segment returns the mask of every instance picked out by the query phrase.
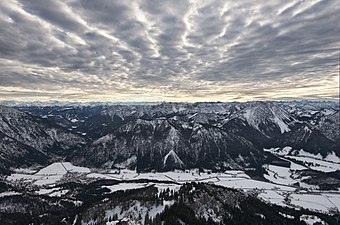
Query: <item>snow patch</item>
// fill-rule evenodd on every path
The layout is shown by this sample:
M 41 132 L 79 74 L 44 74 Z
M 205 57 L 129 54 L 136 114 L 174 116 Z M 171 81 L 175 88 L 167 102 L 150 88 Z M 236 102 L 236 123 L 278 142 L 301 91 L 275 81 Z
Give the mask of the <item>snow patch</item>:
M 314 215 L 306 215 L 304 214 L 300 216 L 300 221 L 304 221 L 307 225 L 315 225 L 313 224 L 318 223 L 322 225 L 326 225 L 326 223 L 318 217 Z
M 316 155 L 309 152 L 307 152 L 302 149 L 300 149 L 297 154 L 299 156 L 304 156 L 313 158 L 318 159 L 323 159 L 322 155 L 320 153 L 316 154 Z M 296 154 L 296 150 L 295 149 L 294 155 Z
M 23 194 L 18 192 L 12 191 L 6 191 L 8 192 L 4 192 L 0 193 L 0 198 L 7 196 L 21 195 Z
M 277 117 L 276 118 L 275 116 L 274 121 L 279 127 L 282 134 L 286 132 L 289 132 L 290 130 L 287 124 L 285 124 L 282 120 Z
M 88 173 L 91 172 L 89 168 L 84 167 L 80 167 L 72 165 L 70 162 L 57 162 L 59 163 L 54 163 L 42 169 L 35 174 L 38 175 L 64 175 L 68 172 Z
M 174 151 L 175 150 L 171 150 L 164 158 L 163 162 L 163 166 L 165 167 L 167 162 L 169 158 L 169 157 L 174 160 L 175 165 L 180 165 L 180 166 L 184 165 L 183 161 L 182 161 Z
M 72 123 L 79 122 L 77 121 L 79 120 L 74 118 L 70 120 Z
M 294 219 L 295 217 L 291 215 L 287 214 L 286 214 L 279 212 L 280 215 L 286 218 L 290 219 Z
M 331 152 L 333 153 L 330 153 L 324 158 L 325 160 L 337 163 L 340 163 L 340 158 L 338 157 L 334 151 Z
M 114 192 L 122 190 L 128 190 L 144 188 L 150 186 L 150 185 L 143 183 L 119 183 L 119 184 L 107 186 L 103 186 L 103 188 L 106 188 L 110 189 L 111 192 Z
M 290 151 L 291 153 L 292 147 L 288 146 L 284 147 L 283 149 L 279 148 L 263 149 L 265 152 L 269 152 L 276 155 L 280 156 L 284 156 L 289 155 Z

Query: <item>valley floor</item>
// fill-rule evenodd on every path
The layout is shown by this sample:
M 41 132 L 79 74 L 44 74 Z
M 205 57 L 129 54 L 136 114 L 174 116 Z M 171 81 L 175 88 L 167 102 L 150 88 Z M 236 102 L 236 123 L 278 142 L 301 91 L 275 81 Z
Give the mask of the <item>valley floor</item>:
M 303 188 L 300 188 L 293 185 L 294 181 L 290 182 L 289 169 L 284 167 L 269 165 L 267 170 L 271 171 L 266 177 L 269 182 L 255 180 L 248 176 L 245 172 L 232 170 L 221 173 L 201 172 L 197 169 L 183 171 L 179 171 L 156 173 L 138 173 L 135 171 L 125 169 L 104 171 L 96 170 L 92 170 L 88 168 L 75 166 L 68 162 L 57 162 L 37 171 L 24 169 L 19 170 L 15 173 L 5 178 L 5 181 L 15 186 L 19 185 L 27 187 L 25 191 L 31 191 L 34 195 L 58 196 L 56 197 L 71 198 L 67 185 L 61 188 L 59 184 L 73 182 L 88 183 L 94 180 L 112 180 L 117 182 L 113 184 L 103 186 L 113 192 L 124 190 L 143 188 L 153 186 L 157 188 L 160 192 L 168 188 L 174 192 L 178 191 L 183 184 L 191 182 L 199 182 L 217 185 L 225 187 L 239 189 L 256 194 L 262 200 L 277 205 L 290 207 L 296 209 L 306 208 L 312 211 L 324 213 L 336 213 L 340 211 L 340 191 L 321 191 L 310 185 Z M 0 197 L 19 195 L 24 194 L 16 191 L 10 190 L 6 192 L 0 193 Z

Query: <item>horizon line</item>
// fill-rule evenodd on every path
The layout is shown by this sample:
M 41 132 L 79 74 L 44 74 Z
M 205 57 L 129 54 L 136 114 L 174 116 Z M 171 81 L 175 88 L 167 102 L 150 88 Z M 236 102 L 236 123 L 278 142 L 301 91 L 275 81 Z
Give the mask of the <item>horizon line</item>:
M 58 100 L 40 101 L 29 101 L 7 100 L 0 100 L 0 105 L 7 106 L 18 106 L 26 104 L 29 104 L 33 106 L 39 104 L 45 106 L 49 106 L 54 104 L 56 106 L 65 106 L 68 104 L 76 104 L 81 105 L 94 104 L 103 105 L 107 104 L 118 105 L 141 105 L 156 104 L 154 105 L 165 103 L 186 104 L 209 103 L 218 103 L 222 104 L 231 103 L 241 103 L 264 102 L 315 102 L 332 103 L 336 103 L 340 104 L 340 99 L 322 99 L 318 100 L 314 99 L 287 99 L 285 100 L 261 100 L 239 101 L 198 101 L 194 102 L 186 101 L 62 101 Z

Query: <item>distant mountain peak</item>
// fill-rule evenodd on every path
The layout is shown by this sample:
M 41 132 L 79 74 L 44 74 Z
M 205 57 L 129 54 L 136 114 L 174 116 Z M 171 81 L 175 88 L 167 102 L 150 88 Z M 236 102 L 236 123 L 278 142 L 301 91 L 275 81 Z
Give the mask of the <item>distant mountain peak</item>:
M 290 124 L 294 123 L 295 119 L 284 109 L 276 104 L 261 102 L 255 102 L 251 107 L 247 107 L 243 112 L 243 116 L 250 125 L 264 134 L 268 137 L 268 129 L 271 129 L 270 132 L 277 129 L 282 134 L 290 131 Z

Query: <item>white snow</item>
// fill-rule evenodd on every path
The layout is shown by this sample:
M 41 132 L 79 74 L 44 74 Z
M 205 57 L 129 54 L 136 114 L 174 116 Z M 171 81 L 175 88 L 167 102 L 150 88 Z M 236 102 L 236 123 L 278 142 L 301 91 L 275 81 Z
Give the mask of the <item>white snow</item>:
M 282 192 L 275 190 L 266 190 L 264 191 L 258 195 L 259 198 L 264 200 L 270 203 L 275 204 L 281 206 L 287 206 L 285 202 L 285 194 Z
M 146 188 L 144 187 L 151 186 L 145 183 L 119 183 L 119 184 L 107 186 L 103 186 L 103 188 L 107 188 L 110 189 L 111 192 L 114 192 L 122 190 L 128 190 L 135 189 Z
M 157 207 L 150 208 L 152 209 L 149 212 L 149 216 L 153 218 L 159 213 L 159 214 L 164 211 L 164 210 L 166 206 L 170 206 L 174 204 L 174 200 L 169 201 L 165 201 L 164 199 L 163 204 L 164 205 L 160 205 Z
M 294 219 L 295 217 L 291 215 L 287 214 L 286 214 L 279 212 L 280 215 L 286 218 L 290 219 Z
M 168 188 L 171 191 L 178 192 L 180 188 L 182 186 L 177 184 L 161 183 L 155 183 L 154 185 L 158 190 L 158 194 L 159 194 L 163 191 L 167 190 Z
M 291 202 L 294 206 L 306 208 L 311 210 L 315 210 L 323 212 L 327 212 L 332 208 L 334 208 L 334 205 L 325 197 L 321 195 L 313 194 L 291 194 Z
M 141 219 L 137 224 L 143 224 L 144 219 L 147 213 L 149 214 L 149 217 L 153 218 L 158 214 L 159 214 L 164 211 L 164 210 L 166 206 L 170 206 L 174 204 L 174 200 L 169 201 L 163 200 L 163 202 L 157 206 L 155 205 L 154 205 L 147 207 L 141 204 L 141 202 L 137 201 L 133 203 L 130 206 L 127 210 L 122 210 L 119 206 L 105 211 L 105 218 L 109 218 L 113 216 L 115 214 L 117 214 L 118 220 L 123 220 L 128 221 L 129 219 L 127 218 L 132 218 L 135 220 L 139 218 L 141 218 Z M 132 224 L 136 224 L 136 221 L 135 222 Z
M 290 161 L 291 165 L 290 164 L 290 169 L 295 170 L 300 170 L 309 169 L 306 167 L 296 163 L 289 160 L 287 161 Z M 285 160 L 287 160 L 286 158 Z
M 37 177 L 33 177 L 34 184 L 39 186 L 48 185 L 53 185 L 57 183 L 63 176 L 64 175 L 47 175 L 43 176 L 39 177 L 41 178 Z
M 94 173 L 90 173 L 86 175 L 88 176 L 87 177 L 91 178 L 106 179 L 116 179 L 118 180 L 122 178 L 120 177 L 109 174 Z
M 265 220 L 266 218 L 263 214 L 255 213 L 255 215 L 260 217 L 260 218 Z
M 251 120 L 252 115 L 253 113 L 252 109 L 246 109 L 243 115 L 244 117 L 248 122 L 248 124 Z
M 23 194 L 18 192 L 12 191 L 6 191 L 8 192 L 4 192 L 0 193 L 0 198 L 3 197 L 8 196 L 21 195 Z
M 275 116 L 274 121 L 279 127 L 282 134 L 286 132 L 289 132 L 290 130 L 287 124 L 282 121 L 282 120 L 277 117 L 276 118 Z
M 33 183 L 38 186 L 43 185 L 53 185 L 62 179 L 63 176 L 69 172 L 86 173 L 90 173 L 90 169 L 85 167 L 81 167 L 75 166 L 68 162 L 57 162 L 59 163 L 54 163 L 40 170 L 36 173 L 34 174 L 28 174 L 14 173 L 7 177 L 7 180 Z
M 325 160 L 337 163 L 340 163 L 340 159 L 336 154 L 336 153 L 332 151 L 333 152 L 329 154 L 324 158 Z
M 323 157 L 320 153 L 316 154 L 313 154 L 309 152 L 305 151 L 302 149 L 298 150 L 300 151 L 295 150 L 292 152 L 294 156 L 295 155 L 301 157 L 307 157 L 315 159 L 323 160 L 336 163 L 340 163 L 340 160 L 339 155 L 338 157 L 334 151 L 333 151 L 330 153 L 325 157 Z
M 109 185 L 105 186 L 112 192 L 120 190 L 126 190 L 153 186 L 157 188 L 159 193 L 168 188 L 176 192 L 180 189 L 181 185 L 187 182 L 207 182 L 226 187 L 241 189 L 247 191 L 257 190 L 259 193 L 259 198 L 274 204 L 297 208 L 302 207 L 317 211 L 328 212 L 332 210 L 339 210 L 340 206 L 340 194 L 336 192 L 332 193 L 326 192 L 305 193 L 304 191 L 298 191 L 293 187 L 287 185 L 298 181 L 302 182 L 293 176 L 293 170 L 298 170 L 305 169 L 305 167 L 294 163 L 292 163 L 290 168 L 268 165 L 268 169 L 273 172 L 266 178 L 275 183 L 253 180 L 242 171 L 227 171 L 223 173 L 200 172 L 196 169 L 181 171 L 172 171 L 160 173 L 138 173 L 132 170 L 122 169 L 119 174 L 114 170 L 104 173 L 90 173 L 90 169 L 83 167 L 74 166 L 70 163 L 62 162 L 64 163 L 54 163 L 42 169 L 35 174 L 24 174 L 16 173 L 9 176 L 5 179 L 16 182 L 28 182 L 37 185 L 54 185 L 62 179 L 68 171 L 82 173 L 88 178 L 117 180 L 122 182 L 115 185 Z M 67 194 L 68 190 L 57 188 L 42 188 L 35 193 L 38 194 L 53 196 L 62 196 Z M 17 193 L 1 193 L 0 197 Z M 162 183 L 162 181 L 172 181 L 177 183 Z M 137 180 L 148 179 L 148 182 L 141 182 Z M 155 207 L 155 211 L 164 210 Z M 275 180 L 273 173 L 277 173 Z M 313 191 L 309 186 L 309 192 Z M 285 200 L 290 199 L 290 202 Z M 154 180 L 159 182 L 152 182 Z
M 36 175 L 63 175 L 67 173 L 68 172 L 88 173 L 90 172 L 90 169 L 85 167 L 80 167 L 72 165 L 70 162 L 57 162 L 59 163 L 54 163 L 42 169 L 35 174 Z
M 313 158 L 318 159 L 323 159 L 322 155 L 320 153 L 316 154 L 316 155 L 309 152 L 307 152 L 302 149 L 299 150 L 297 155 L 300 156 L 304 156 Z M 296 154 L 295 150 L 294 152 L 294 156 Z
M 323 111 L 322 109 L 322 114 L 326 115 L 330 115 L 335 113 L 337 111 L 335 111 L 331 109 L 324 109 Z
M 307 126 L 305 126 L 304 129 L 306 132 L 311 132 L 310 128 Z
M 170 152 L 164 157 L 163 166 L 165 166 L 168 159 L 170 157 L 174 159 L 176 166 L 177 164 L 181 165 L 185 165 L 184 164 L 182 161 L 177 155 L 174 151 L 175 150 L 170 150 L 172 151 L 168 151 Z
M 213 182 L 215 183 L 213 184 L 220 185 L 226 187 L 242 189 L 244 190 L 251 189 L 256 189 L 273 190 L 295 191 L 295 188 L 287 186 L 274 184 L 272 183 L 255 180 L 250 179 L 238 178 L 229 178 L 227 179 L 220 179 L 220 181 Z
M 282 149 L 278 148 L 264 149 L 264 151 L 266 151 L 276 155 L 284 157 L 286 159 L 294 159 L 301 162 L 305 167 L 318 171 L 327 172 L 331 172 L 335 171 L 340 170 L 340 158 L 333 152 L 329 154 L 328 154 L 324 159 L 320 153 L 317 154 L 313 154 L 302 149 L 298 150 L 292 150 L 292 148 L 288 146 Z
M 264 174 L 264 177 L 268 180 L 272 182 L 277 184 L 288 185 L 292 185 L 298 182 L 299 183 L 301 187 L 312 189 L 318 189 L 318 186 L 314 185 L 311 185 L 303 182 L 304 177 L 299 177 L 301 176 L 295 174 L 295 171 L 307 169 L 306 167 L 300 165 L 293 162 L 289 162 L 291 163 L 290 168 L 273 165 L 265 165 L 262 167 L 266 170 L 268 174 Z
M 290 172 L 290 168 L 277 166 L 273 165 L 267 165 L 265 168 L 269 174 L 270 175 L 265 174 L 264 177 L 268 180 L 274 183 L 280 184 L 284 184 L 291 185 L 299 181 L 293 179 L 290 177 L 292 173 Z
M 279 148 L 263 149 L 264 151 L 269 152 L 276 155 L 281 156 L 285 156 L 289 154 L 292 149 L 292 147 L 287 146 L 283 148 L 284 149 Z
M 257 196 L 264 200 L 274 204 L 286 207 L 292 207 L 298 209 L 301 207 L 306 208 L 313 211 L 317 211 L 325 213 L 329 213 L 330 211 L 335 209 L 335 211 L 339 210 L 340 203 L 339 202 L 340 198 L 340 194 L 321 194 L 317 193 L 313 194 L 301 193 L 296 193 L 278 190 L 265 190 Z M 287 196 L 288 201 L 284 201 Z
M 300 216 L 300 221 L 304 221 L 307 225 L 313 225 L 318 222 L 319 223 L 322 225 L 326 225 L 326 223 L 318 217 L 314 215 L 306 215 L 304 214 Z
M 70 120 L 73 124 L 74 123 L 78 121 L 78 119 L 74 118 Z
M 59 188 L 52 188 L 48 189 L 42 188 L 40 189 L 34 193 L 41 195 L 47 195 L 55 191 L 59 191 L 61 189 Z
M 33 174 L 37 172 L 37 170 L 28 168 L 16 168 L 13 170 L 17 173 L 29 174 Z
M 335 194 L 329 193 L 325 194 L 323 194 L 324 197 L 328 199 L 328 200 L 334 207 L 334 208 L 339 210 L 340 212 L 340 194 L 334 193 Z
M 54 163 L 42 169 L 35 174 L 36 175 L 63 175 L 67 173 L 66 169 L 64 168 L 62 163 Z
M 340 170 L 340 164 L 338 163 L 330 162 L 313 158 L 308 157 L 304 156 L 303 157 L 297 156 L 286 156 L 287 158 L 294 159 L 303 163 L 305 166 L 317 171 L 328 172 L 333 172 L 339 170 Z
M 271 115 L 269 118 L 280 130 L 281 133 L 287 132 L 291 131 L 288 125 L 284 121 L 290 120 L 289 117 L 286 112 L 281 109 L 274 107 L 269 107 L 269 108 Z M 249 124 L 261 132 L 259 128 L 259 124 L 264 116 L 260 115 L 261 114 L 256 113 L 258 109 L 258 105 L 257 107 L 249 109 L 245 109 L 243 112 L 243 116 Z M 264 122 L 266 121 L 261 121 Z

